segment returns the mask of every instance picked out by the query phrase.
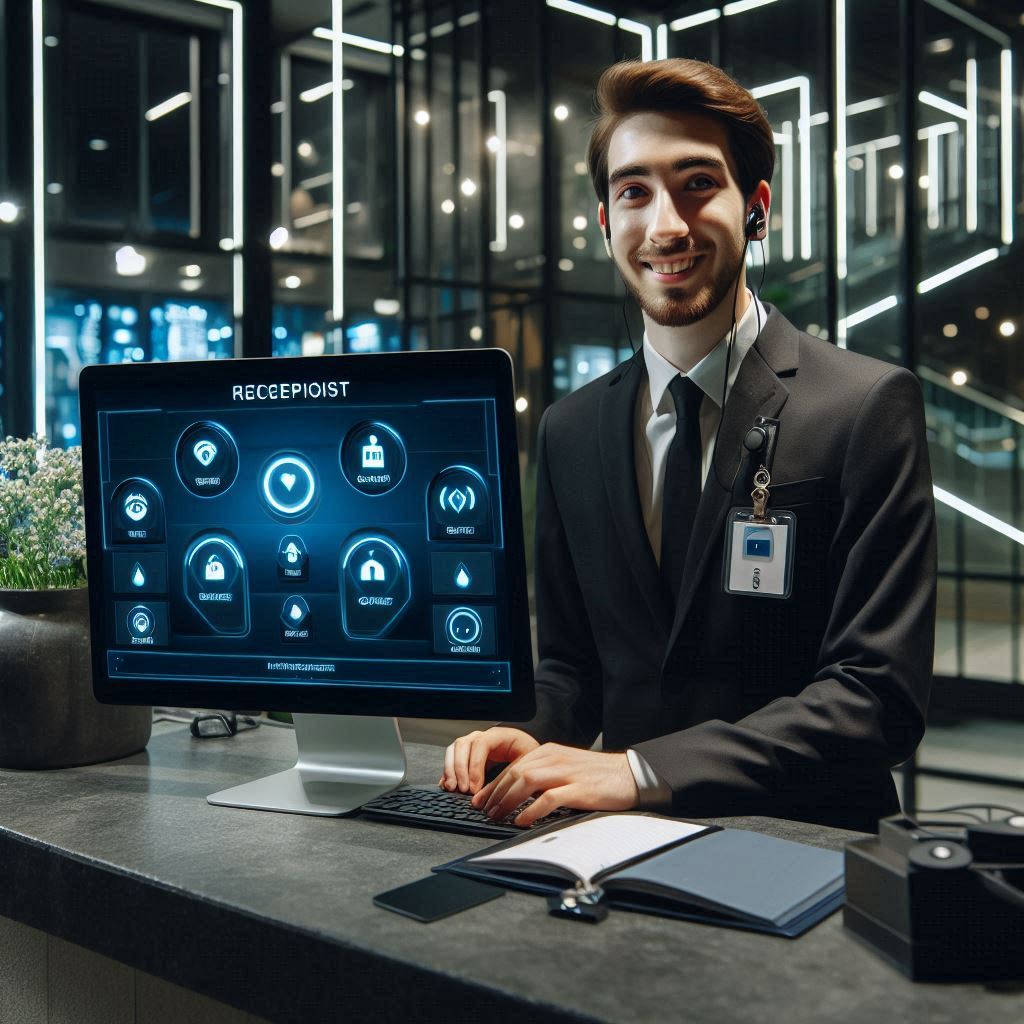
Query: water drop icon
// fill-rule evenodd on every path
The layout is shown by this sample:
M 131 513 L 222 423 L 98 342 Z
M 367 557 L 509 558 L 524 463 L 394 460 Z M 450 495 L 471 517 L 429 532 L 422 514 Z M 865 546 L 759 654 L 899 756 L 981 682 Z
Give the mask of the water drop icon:
M 468 587 L 472 580 L 464 564 L 460 563 L 455 578 L 455 582 L 457 586 L 464 589 Z
M 145 584 L 146 580 L 145 574 L 140 563 L 136 562 L 133 568 L 131 579 L 134 586 L 141 588 Z

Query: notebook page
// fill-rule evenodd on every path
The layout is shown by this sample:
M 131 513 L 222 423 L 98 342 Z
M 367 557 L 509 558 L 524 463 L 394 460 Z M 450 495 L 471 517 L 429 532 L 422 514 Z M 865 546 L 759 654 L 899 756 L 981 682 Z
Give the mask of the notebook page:
M 676 820 L 638 815 L 622 814 L 591 819 L 526 841 L 511 848 L 472 858 L 472 863 L 495 864 L 512 861 L 554 865 L 565 869 L 583 881 L 589 881 L 605 870 L 668 844 L 705 831 L 707 826 Z

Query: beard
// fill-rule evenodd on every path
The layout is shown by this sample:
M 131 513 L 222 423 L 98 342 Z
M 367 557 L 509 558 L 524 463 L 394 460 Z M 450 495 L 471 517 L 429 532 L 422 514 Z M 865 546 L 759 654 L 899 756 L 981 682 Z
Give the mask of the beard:
M 688 326 L 704 319 L 723 302 L 734 287 L 742 265 L 744 247 L 741 241 L 724 253 L 720 268 L 708 282 L 692 295 L 683 288 L 669 288 L 646 292 L 623 274 L 623 282 L 646 316 L 658 325 L 666 327 L 679 327 Z M 668 253 L 658 253 L 656 257 L 664 259 L 674 256 L 685 257 L 686 249 Z M 639 254 L 633 258 L 639 263 Z

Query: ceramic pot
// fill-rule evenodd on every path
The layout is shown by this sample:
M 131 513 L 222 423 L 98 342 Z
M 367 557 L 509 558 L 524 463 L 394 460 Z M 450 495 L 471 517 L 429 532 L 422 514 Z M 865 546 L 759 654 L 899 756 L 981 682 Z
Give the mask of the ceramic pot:
M 88 590 L 82 588 L 57 590 L 0 590 L 0 767 L 27 769 L 70 767 L 115 759 L 143 750 L 151 734 L 152 708 L 100 705 L 93 696 L 90 653 Z

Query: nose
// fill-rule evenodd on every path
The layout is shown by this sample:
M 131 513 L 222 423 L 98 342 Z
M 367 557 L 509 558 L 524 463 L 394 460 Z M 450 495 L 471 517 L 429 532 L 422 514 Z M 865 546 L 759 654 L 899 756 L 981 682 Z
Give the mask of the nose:
M 655 197 L 653 213 L 649 234 L 649 240 L 652 244 L 663 247 L 689 235 L 689 225 L 682 215 L 671 193 L 666 190 L 660 190 Z

